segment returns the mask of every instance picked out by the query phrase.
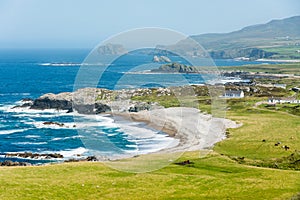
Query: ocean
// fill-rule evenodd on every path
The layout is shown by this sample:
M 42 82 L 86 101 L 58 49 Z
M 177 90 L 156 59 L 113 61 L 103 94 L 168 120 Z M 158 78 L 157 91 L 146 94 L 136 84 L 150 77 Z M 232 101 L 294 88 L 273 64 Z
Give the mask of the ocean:
M 136 123 L 119 120 L 115 124 L 115 119 L 105 116 L 92 117 L 50 110 L 41 111 L 12 107 L 22 104 L 21 100 L 25 98 L 36 98 L 46 93 L 72 92 L 77 75 L 81 64 L 89 53 L 89 49 L 42 49 L 38 50 L 30 49 L 11 49 L 5 50 L 1 49 L 0 54 L 0 161 L 8 160 L 29 162 L 33 164 L 41 164 L 49 162 L 60 162 L 72 158 L 79 158 L 92 155 L 96 152 L 106 158 L 116 157 L 124 155 L 134 155 L 154 152 L 171 145 L 176 145 L 177 141 L 165 134 L 149 128 L 144 123 Z M 205 82 L 202 76 L 198 74 L 187 74 L 183 75 L 169 74 L 136 73 L 139 71 L 129 71 L 134 67 L 141 66 L 137 69 L 149 70 L 152 66 L 157 68 L 158 64 L 151 64 L 153 56 L 149 55 L 128 55 L 120 58 L 111 65 L 103 75 L 97 86 L 109 89 L 118 89 L 142 87 L 169 86 L 187 84 L 201 84 Z M 6 158 L 4 154 L 17 152 L 48 153 L 58 153 L 63 155 L 64 159 L 42 159 Z M 215 60 L 216 66 L 237 66 L 249 64 L 258 64 L 262 62 L 226 60 Z M 64 123 L 63 127 L 55 125 L 47 125 L 43 124 L 50 121 Z M 95 143 L 87 148 L 81 139 L 84 136 L 86 141 Z M 172 61 L 183 62 L 180 57 L 171 57 Z M 77 124 L 73 121 L 83 121 L 83 124 Z

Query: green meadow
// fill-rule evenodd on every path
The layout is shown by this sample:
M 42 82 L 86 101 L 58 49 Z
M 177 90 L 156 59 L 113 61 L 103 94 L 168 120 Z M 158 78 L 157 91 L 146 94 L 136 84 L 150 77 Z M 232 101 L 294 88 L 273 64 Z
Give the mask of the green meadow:
M 286 63 L 284 64 L 267 64 L 251 65 L 237 66 L 233 66 L 219 67 L 219 70 L 232 71 L 236 71 L 255 72 L 255 73 L 258 72 L 276 74 L 292 74 L 299 75 L 300 73 L 300 63 Z
M 184 166 L 173 164 L 169 165 L 162 169 L 153 172 L 145 173 L 128 173 L 114 170 L 101 163 L 72 163 L 58 164 L 46 166 L 0 168 L 0 198 L 3 199 L 289 199 L 299 192 L 300 184 L 300 171 L 261 168 L 239 164 L 227 157 L 214 152 L 210 153 L 204 157 L 199 157 L 199 152 L 187 152 L 179 159 L 183 161 L 187 159 L 194 163 Z

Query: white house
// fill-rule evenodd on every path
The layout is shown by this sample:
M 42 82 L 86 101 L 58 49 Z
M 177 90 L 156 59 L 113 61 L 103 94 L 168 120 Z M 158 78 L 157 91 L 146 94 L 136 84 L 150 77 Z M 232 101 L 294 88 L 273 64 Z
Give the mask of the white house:
M 300 100 L 297 100 L 297 99 L 293 97 L 289 97 L 275 98 L 271 97 L 273 98 L 269 98 L 268 101 L 268 103 L 272 104 L 281 103 L 279 104 L 284 103 L 289 103 L 300 104 Z
M 236 90 L 226 90 L 222 97 L 225 98 L 242 98 L 244 97 L 244 93 L 241 89 L 240 91 Z
M 274 87 L 286 89 L 286 84 L 273 84 Z

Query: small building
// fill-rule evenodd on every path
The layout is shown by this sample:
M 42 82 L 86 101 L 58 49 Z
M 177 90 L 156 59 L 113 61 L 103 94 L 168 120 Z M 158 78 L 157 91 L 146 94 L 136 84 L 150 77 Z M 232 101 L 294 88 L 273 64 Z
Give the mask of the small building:
M 300 100 L 298 100 L 294 97 L 282 97 L 272 98 L 274 97 L 268 99 L 268 101 L 269 104 L 274 104 L 278 103 L 282 104 L 285 103 L 289 103 L 300 104 Z
M 273 84 L 274 87 L 279 88 L 286 89 L 286 84 Z
M 244 92 L 241 90 L 226 90 L 222 97 L 225 98 L 243 98 L 244 96 Z

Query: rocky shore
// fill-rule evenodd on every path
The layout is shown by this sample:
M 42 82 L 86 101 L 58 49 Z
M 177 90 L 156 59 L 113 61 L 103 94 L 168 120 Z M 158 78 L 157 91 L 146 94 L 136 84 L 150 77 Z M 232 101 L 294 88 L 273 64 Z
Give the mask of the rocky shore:
M 210 115 L 201 113 L 199 109 L 181 107 L 165 108 L 154 102 L 147 102 L 133 101 L 134 97 L 149 95 L 154 95 L 158 97 L 163 95 L 167 96 L 174 95 L 169 88 L 144 89 L 124 90 L 114 91 L 97 88 L 84 88 L 72 93 L 46 94 L 34 100 L 30 101 L 27 99 L 21 107 L 28 106 L 32 109 L 51 109 L 64 110 L 68 112 L 77 112 L 81 114 L 92 114 L 109 113 L 115 115 L 121 116 L 129 120 L 146 122 L 149 126 L 162 131 L 179 140 L 178 146 L 167 147 L 163 151 L 167 152 L 197 150 L 211 147 L 217 142 L 225 138 L 225 132 L 227 128 L 234 128 L 240 126 L 232 121 L 227 119 L 215 118 Z M 187 89 L 183 87 L 179 89 L 181 93 Z M 49 122 L 50 125 L 56 122 Z M 61 123 L 56 125 L 64 126 Z
M 4 161 L 0 162 L 0 166 L 10 166 L 8 167 L 15 166 L 32 166 L 32 164 L 28 162 L 23 162 L 13 161 L 12 159 L 20 158 L 23 159 L 33 159 L 38 160 L 45 159 L 49 160 L 54 159 L 62 159 L 64 158 L 63 155 L 55 153 L 43 154 L 33 153 L 29 152 L 25 152 L 23 153 L 8 153 L 4 155 Z
M 13 108 L 21 107 L 28 107 L 32 109 L 42 110 L 49 109 L 63 110 L 69 113 L 74 112 L 81 114 L 94 114 L 107 113 L 112 111 L 117 112 L 137 112 L 143 110 L 150 110 L 159 108 L 163 108 L 158 103 L 154 102 L 142 102 L 130 100 L 133 96 L 142 96 L 145 94 L 150 94 L 154 91 L 150 89 L 146 89 L 124 90 L 114 91 L 98 88 L 83 88 L 85 89 L 80 89 L 74 92 L 68 92 L 56 94 L 49 93 L 42 96 L 36 99 L 23 99 L 23 104 Z M 162 87 L 159 91 L 163 95 L 166 91 L 171 92 L 167 89 L 162 89 Z
M 11 160 L 14 159 L 19 158 L 24 159 L 43 160 L 64 159 L 64 156 L 60 154 L 55 153 L 43 154 L 33 153 L 29 152 L 26 152 L 22 153 L 9 153 L 5 155 L 4 156 L 5 160 L 1 162 L 0 161 L 0 166 L 9 166 L 7 167 L 16 166 L 30 166 L 35 165 L 28 162 L 23 162 L 15 161 Z M 71 158 L 66 160 L 63 160 L 63 162 L 82 162 L 86 161 L 89 162 L 100 161 L 94 156 L 81 157 L 81 155 L 76 155 L 79 157 L 75 158 Z

